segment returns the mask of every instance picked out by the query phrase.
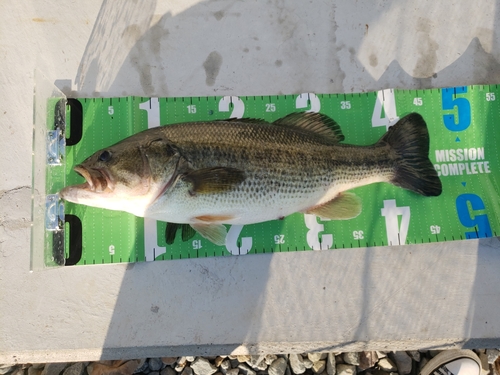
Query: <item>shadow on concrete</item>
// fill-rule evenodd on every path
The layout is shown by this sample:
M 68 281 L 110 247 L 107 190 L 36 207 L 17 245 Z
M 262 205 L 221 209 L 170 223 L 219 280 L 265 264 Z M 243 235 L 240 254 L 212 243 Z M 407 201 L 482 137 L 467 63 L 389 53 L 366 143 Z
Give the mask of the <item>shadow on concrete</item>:
M 156 13 L 160 6 L 154 2 L 126 2 L 122 8 L 104 0 L 75 80 L 77 92 L 65 92 L 73 96 L 159 96 L 250 95 L 313 92 L 323 93 L 371 91 L 389 87 L 414 89 L 496 82 L 500 80 L 498 41 L 494 28 L 481 31 L 482 39 L 470 38 L 466 49 L 460 55 L 442 58 L 449 64 L 441 68 L 437 64 L 437 56 L 441 50 L 431 34 L 433 20 L 417 21 L 415 28 L 395 23 L 392 33 L 377 36 L 389 40 L 395 49 L 377 52 L 370 49 L 381 43 L 366 43 L 380 24 L 401 12 L 396 3 L 315 3 L 314 8 L 300 1 L 269 1 L 264 7 L 249 2 L 203 1 L 176 13 Z M 445 316 L 449 320 L 469 313 L 470 322 L 459 322 L 458 337 L 485 337 L 487 325 L 476 326 L 478 306 L 484 306 L 485 292 L 499 281 L 497 273 L 492 273 L 491 264 L 499 264 L 498 240 L 494 239 L 479 249 L 476 274 L 464 274 L 448 269 L 438 245 L 432 259 L 423 256 L 418 247 L 344 250 L 330 258 L 321 253 L 282 254 L 159 262 L 130 265 L 125 273 L 104 344 L 103 358 L 229 353 L 243 346 L 255 351 L 269 349 L 273 342 L 324 342 L 330 344 L 316 349 L 331 350 L 335 345 L 393 338 L 401 332 L 401 324 L 413 326 L 401 340 L 425 340 L 431 330 L 442 331 L 440 311 L 446 311 L 448 292 L 453 290 L 453 279 L 471 286 L 461 310 Z M 417 63 L 411 74 L 404 67 L 409 62 L 393 50 L 409 50 L 408 41 L 416 31 Z M 388 272 L 380 272 L 379 254 L 405 253 L 386 265 Z M 443 289 L 433 297 L 422 286 L 431 282 L 442 283 Z M 372 312 L 384 310 L 386 319 L 376 322 L 370 319 Z M 409 267 L 422 269 L 420 280 L 405 271 Z M 290 256 L 302 259 L 299 268 L 291 267 Z M 325 306 L 336 311 L 337 320 L 332 322 Z M 485 40 L 493 47 L 487 52 L 481 43 Z M 355 253 L 359 262 L 351 263 L 350 251 Z M 459 263 L 452 266 L 459 270 L 471 265 Z M 299 280 L 304 280 L 304 288 L 297 287 Z M 283 332 L 271 337 L 268 332 Z M 487 278 L 478 274 L 489 271 Z M 500 16 L 495 8 L 495 22 Z

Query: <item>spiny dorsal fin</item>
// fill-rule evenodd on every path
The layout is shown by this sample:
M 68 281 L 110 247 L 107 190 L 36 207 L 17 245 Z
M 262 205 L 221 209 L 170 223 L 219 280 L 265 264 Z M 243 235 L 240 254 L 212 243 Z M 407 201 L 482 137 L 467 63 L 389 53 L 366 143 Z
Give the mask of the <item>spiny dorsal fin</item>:
M 214 167 L 212 168 L 208 168 L 190 171 L 183 176 L 184 180 L 189 181 L 192 185 L 191 194 L 203 193 L 217 193 L 227 191 L 245 180 L 245 176 L 244 172 L 236 168 L 222 167 Z
M 324 114 L 309 112 L 302 112 L 298 113 L 293 113 L 288 115 L 273 122 L 274 125 L 287 126 L 291 126 L 316 133 L 317 134 L 328 138 L 337 143 L 343 141 L 345 137 L 342 133 L 340 126 L 332 119 Z

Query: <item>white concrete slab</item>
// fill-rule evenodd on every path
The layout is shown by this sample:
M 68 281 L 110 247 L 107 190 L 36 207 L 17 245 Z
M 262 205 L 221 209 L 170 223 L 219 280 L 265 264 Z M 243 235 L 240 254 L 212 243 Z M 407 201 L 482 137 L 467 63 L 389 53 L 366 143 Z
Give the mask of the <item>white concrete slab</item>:
M 29 273 L 29 247 L 33 70 L 38 66 L 70 96 L 149 96 L 248 95 L 311 92 L 359 92 L 391 87 L 423 88 L 500 82 L 499 8 L 496 1 L 461 2 L 409 1 L 306 2 L 297 0 L 259 2 L 247 1 L 99 1 L 71 2 L 25 0 L 0 2 L 0 163 L 0 362 L 38 362 L 190 354 L 211 354 L 253 352 L 300 352 L 308 350 L 412 349 L 424 347 L 475 347 L 500 346 L 500 242 L 498 238 L 423 246 L 409 246 L 158 262 L 152 264 L 76 267 Z

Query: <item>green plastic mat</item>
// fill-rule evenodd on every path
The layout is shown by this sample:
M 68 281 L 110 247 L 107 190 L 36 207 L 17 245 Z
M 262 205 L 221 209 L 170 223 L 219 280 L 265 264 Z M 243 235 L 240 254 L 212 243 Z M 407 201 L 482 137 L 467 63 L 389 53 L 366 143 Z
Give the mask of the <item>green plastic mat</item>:
M 362 247 L 428 243 L 495 236 L 500 233 L 500 167 L 500 89 L 496 86 L 470 86 L 443 89 L 421 90 L 385 90 L 377 92 L 348 94 L 313 94 L 237 97 L 195 97 L 149 98 L 140 97 L 69 99 L 67 108 L 65 164 L 67 185 L 84 182 L 71 168 L 98 150 L 117 142 L 132 134 L 151 127 L 189 121 L 214 120 L 235 117 L 261 118 L 271 122 L 295 111 L 314 111 L 326 114 L 338 122 L 345 136 L 344 144 L 367 145 L 376 142 L 397 119 L 411 112 L 419 112 L 427 122 L 430 135 L 430 158 L 439 174 L 443 185 L 443 193 L 438 197 L 424 197 L 382 182 L 352 190 L 363 200 L 362 214 L 349 221 L 322 221 L 315 216 L 296 213 L 282 220 L 242 226 L 228 226 L 227 246 L 216 246 L 198 234 L 185 243 L 178 236 L 173 246 L 165 243 L 165 223 L 137 217 L 126 213 L 65 203 L 64 244 L 66 265 L 100 264 L 164 260 L 245 254 L 353 248 Z

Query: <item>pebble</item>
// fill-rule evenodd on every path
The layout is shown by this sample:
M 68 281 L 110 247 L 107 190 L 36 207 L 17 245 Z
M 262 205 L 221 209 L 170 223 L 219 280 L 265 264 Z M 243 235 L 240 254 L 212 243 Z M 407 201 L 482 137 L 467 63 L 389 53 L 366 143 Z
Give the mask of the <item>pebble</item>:
M 213 365 L 206 359 L 202 357 L 198 357 L 197 359 L 192 362 L 191 367 L 195 373 L 197 375 L 209 375 L 213 374 L 217 372 L 217 368 Z
M 82 375 L 84 372 L 86 367 L 84 362 L 79 362 L 70 366 L 64 370 L 63 375 Z M 38 371 L 40 370 L 36 370 L 34 371 Z
M 186 358 L 185 356 L 186 360 L 190 362 L 194 362 L 196 358 L 195 356 L 186 356 Z
M 290 354 L 289 358 L 291 369 L 293 373 L 298 375 L 304 373 L 306 370 L 306 366 L 305 368 L 303 357 L 299 354 Z
M 487 349 L 486 352 L 487 360 L 489 364 L 493 364 L 500 355 L 500 350 L 496 349 Z
M 421 353 L 417 350 L 413 350 L 415 351 L 407 351 L 407 353 L 414 361 L 419 362 L 420 362 L 421 358 Z
M 303 363 L 306 369 L 311 369 L 313 366 L 313 362 L 307 358 L 303 358 L 302 356 L 303 360 Z
M 161 370 L 160 375 L 175 375 L 177 374 L 174 369 L 169 366 L 168 366 Z
M 359 369 L 363 371 L 364 370 L 366 370 L 375 366 L 378 360 L 378 356 L 376 352 L 374 351 L 369 351 L 365 352 L 361 352 L 359 356 Z
M 231 369 L 231 365 L 229 360 L 225 359 L 227 360 L 223 360 L 220 365 L 220 369 L 223 374 L 225 374 Z
M 160 358 L 150 358 L 149 361 L 149 367 L 153 372 L 156 371 L 160 371 L 162 367 L 163 362 L 162 361 Z
M 241 363 L 244 363 L 250 360 L 251 358 L 251 356 L 249 355 L 238 355 L 236 359 Z
M 335 375 L 336 373 L 336 361 L 334 353 L 328 353 L 327 358 L 326 366 L 327 374 L 330 375 Z
M 384 352 L 380 351 L 376 351 L 377 356 L 379 359 L 387 357 L 387 354 Z
M 193 369 L 189 366 L 187 366 L 185 367 L 184 368 L 182 372 L 181 375 L 193 375 Z
M 386 372 L 390 372 L 397 371 L 397 367 L 396 366 L 389 358 L 386 357 L 381 359 L 377 362 L 378 367 L 382 370 Z
M 312 367 L 312 371 L 317 374 L 320 374 L 324 372 L 326 367 L 326 361 L 324 360 L 319 360 L 315 362 L 314 362 Z
M 276 355 L 272 354 L 270 355 L 266 355 L 265 358 L 265 362 L 267 365 L 271 365 L 277 358 L 278 360 L 278 357 Z
M 233 368 L 235 369 L 231 369 L 227 371 L 227 375 L 238 375 L 239 371 L 239 369 L 237 368 Z
M 224 358 L 220 356 L 216 357 L 214 361 L 214 364 L 216 367 L 220 367 L 221 364 L 224 360 Z
M 326 359 L 327 355 L 327 353 L 319 353 L 316 352 L 312 353 L 308 353 L 307 356 L 313 363 L 317 362 L 317 361 Z
M 133 374 L 137 374 L 138 373 L 143 372 L 150 367 L 146 359 L 143 359 L 139 361 L 138 365 L 134 371 L 133 370 Z M 92 372 L 88 371 L 86 371 L 90 374 Z
M 172 366 L 176 364 L 177 360 L 177 357 L 162 357 L 161 359 L 164 364 L 168 366 Z
M 250 360 L 246 362 L 249 366 L 250 366 L 255 370 L 260 370 L 262 371 L 267 369 L 267 365 L 265 361 L 265 355 L 251 355 Z
M 42 375 L 60 375 L 65 368 L 67 367 L 67 363 L 48 363 L 44 368 L 41 374 Z
M 412 360 L 411 358 L 406 352 L 402 351 L 391 352 L 392 359 L 393 357 L 395 364 L 396 362 L 397 369 L 400 375 L 406 375 L 410 373 L 412 369 Z
M 245 364 L 242 363 L 238 365 L 238 369 L 240 369 L 243 374 L 246 375 L 256 375 L 256 372 L 254 371 L 249 367 Z
M 271 375 L 284 375 L 287 368 L 287 363 L 285 359 L 283 358 L 277 358 L 277 359 L 273 361 L 270 365 L 268 369 L 268 374 Z
M 347 364 L 338 364 L 336 367 L 337 375 L 355 375 L 356 373 L 356 366 Z
M 359 353 L 357 352 L 348 352 L 343 354 L 343 359 L 346 364 L 355 365 L 359 365 Z

